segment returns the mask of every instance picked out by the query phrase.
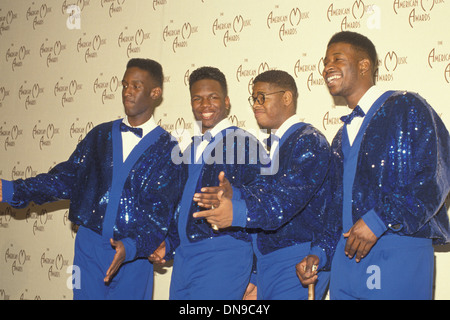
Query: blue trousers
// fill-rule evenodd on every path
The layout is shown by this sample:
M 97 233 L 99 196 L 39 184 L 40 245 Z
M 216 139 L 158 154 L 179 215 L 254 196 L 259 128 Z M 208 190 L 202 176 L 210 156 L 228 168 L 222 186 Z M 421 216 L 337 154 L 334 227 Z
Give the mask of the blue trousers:
M 257 300 L 307 300 L 308 296 L 308 287 L 303 287 L 297 276 L 295 267 L 303 258 L 309 254 L 310 246 L 309 242 L 280 249 L 265 255 L 257 254 Z M 329 282 L 330 272 L 319 272 L 319 278 L 315 285 L 315 299 L 319 300 L 323 297 Z
M 75 272 L 73 276 L 81 278 L 74 280 L 73 296 L 75 300 L 151 300 L 153 291 L 153 266 L 146 258 L 142 259 L 137 259 L 123 264 L 115 276 L 109 284 L 105 284 L 103 280 L 110 265 L 114 257 L 115 251 L 107 241 L 101 236 L 87 228 L 80 227 L 77 233 L 75 244 L 74 266 L 78 267 L 79 274 Z
M 332 264 L 330 286 L 330 299 L 339 300 L 367 299 L 376 300 L 427 300 L 432 299 L 434 264 L 434 250 L 430 239 L 423 239 L 393 235 L 387 235 L 380 238 L 368 254 L 357 264 L 354 259 L 349 259 L 344 253 L 346 239 L 342 238 L 338 244 Z
M 196 243 L 183 244 L 176 249 L 170 288 L 170 300 L 241 300 L 249 282 L 252 267 L 253 255 L 251 243 L 239 240 L 229 236 L 221 236 L 200 241 Z

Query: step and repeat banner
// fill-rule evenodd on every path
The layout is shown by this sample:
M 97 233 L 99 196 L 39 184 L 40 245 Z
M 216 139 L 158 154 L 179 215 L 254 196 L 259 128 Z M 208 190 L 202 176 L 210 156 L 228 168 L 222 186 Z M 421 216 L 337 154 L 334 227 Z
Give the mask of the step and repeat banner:
M 248 101 L 253 78 L 265 70 L 278 69 L 287 71 L 296 79 L 300 94 L 298 112 L 303 121 L 311 123 L 323 132 L 330 142 L 341 124 L 339 117 L 350 112 L 340 100 L 331 98 L 321 76 L 327 42 L 334 33 L 345 30 L 363 33 L 375 43 L 379 56 L 378 86 L 384 89 L 401 89 L 417 92 L 427 99 L 448 126 L 450 126 L 450 46 L 450 2 L 442 0 L 337 0 L 331 1 L 281 0 L 160 0 L 147 1 L 126 0 L 1 0 L 0 9 L 0 177 L 8 180 L 32 177 L 67 159 L 77 144 L 94 125 L 124 117 L 121 99 L 121 81 L 129 58 L 141 57 L 155 59 L 163 65 L 165 74 L 163 103 L 155 110 L 156 122 L 184 142 L 194 132 L 194 119 L 191 112 L 188 79 L 191 72 L 201 66 L 214 66 L 222 70 L 227 77 L 231 102 L 230 120 L 239 127 L 256 132 L 258 128 Z M 0 300 L 33 299 L 72 299 L 71 283 L 73 248 L 76 231 L 68 220 L 68 201 L 39 206 L 34 204 L 19 210 L 0 203 Z M 450 299 L 450 247 L 445 246 L 436 248 L 435 299 Z M 170 264 L 156 271 L 154 299 L 167 299 L 171 272 Z

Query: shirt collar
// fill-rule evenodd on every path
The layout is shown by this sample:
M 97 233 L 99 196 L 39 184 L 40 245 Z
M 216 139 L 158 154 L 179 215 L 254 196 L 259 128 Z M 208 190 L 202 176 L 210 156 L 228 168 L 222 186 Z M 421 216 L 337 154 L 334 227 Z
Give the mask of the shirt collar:
M 371 107 L 377 99 L 381 96 L 382 92 L 378 87 L 374 86 L 370 87 L 363 96 L 358 103 L 358 104 L 365 113 L 366 114 L 367 114 Z
M 138 128 L 142 128 L 143 130 L 143 137 L 157 127 L 157 125 L 153 116 L 152 114 L 152 117 L 142 125 L 135 127 Z M 123 123 L 131 127 L 132 127 L 129 122 L 127 117 L 126 116 L 123 120 Z
M 212 137 L 213 137 L 219 133 L 221 131 L 227 128 L 232 126 L 232 123 L 227 119 L 229 118 L 225 118 L 215 125 L 212 129 L 206 131 L 210 131 Z M 197 121 L 195 122 L 198 130 L 195 132 L 201 133 L 201 126 L 200 127 L 199 123 L 201 124 L 201 121 Z
M 300 122 L 300 120 L 297 114 L 294 114 L 286 120 L 283 123 L 278 129 L 274 130 L 275 131 L 274 133 L 277 137 L 281 139 L 282 137 L 291 126 L 299 122 Z

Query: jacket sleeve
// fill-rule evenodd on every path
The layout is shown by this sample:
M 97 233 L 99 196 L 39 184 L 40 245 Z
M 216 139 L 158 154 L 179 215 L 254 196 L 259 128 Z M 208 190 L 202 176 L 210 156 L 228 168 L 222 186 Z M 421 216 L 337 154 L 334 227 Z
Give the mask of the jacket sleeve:
M 278 161 L 289 161 L 289 165 L 273 175 L 258 175 L 254 181 L 240 188 L 241 199 L 233 200 L 233 216 L 233 221 L 241 227 L 252 228 L 259 228 L 265 230 L 274 230 L 285 224 L 296 214 L 306 207 L 323 183 L 327 174 L 330 158 L 329 144 L 324 136 L 315 132 L 311 132 L 308 134 L 302 135 L 288 156 L 281 153 L 279 157 L 289 157 L 289 159 L 283 159 Z
M 12 181 L 3 181 L 6 188 L 6 194 L 4 194 L 3 201 L 8 203 L 15 208 L 21 208 L 25 207 L 32 201 L 40 205 L 49 202 L 61 200 L 70 199 L 72 192 L 72 188 L 78 186 L 76 182 L 81 170 L 85 167 L 85 159 L 88 142 L 86 138 L 78 144 L 75 150 L 67 161 L 58 164 L 47 173 L 38 174 L 37 176 L 26 179 L 20 179 Z
M 364 159 L 364 155 L 370 153 L 361 151 L 363 159 L 369 168 L 376 172 L 377 180 L 375 184 L 378 192 L 368 201 L 373 201 L 373 207 L 363 216 L 370 224 L 379 226 L 379 233 L 383 231 L 380 222 L 385 225 L 385 229 L 404 235 L 414 235 L 419 236 L 436 218 L 445 201 L 450 189 L 450 142 L 449 133 L 438 116 L 425 100 L 415 94 L 407 93 L 398 96 L 389 102 L 392 106 L 385 108 L 385 119 L 389 119 L 389 125 L 383 130 L 388 133 L 379 135 L 371 134 L 375 140 L 385 136 L 383 143 L 389 147 L 389 151 L 385 153 L 381 152 L 370 159 Z M 365 173 L 359 175 L 363 180 Z
M 165 240 L 169 233 L 169 229 L 171 224 L 184 187 L 186 177 L 183 166 L 174 164 L 171 160 L 169 151 L 160 161 L 165 164 L 152 169 L 150 174 L 143 185 L 138 188 L 138 201 L 135 208 L 138 221 L 136 225 L 137 230 L 134 239 L 136 242 L 136 256 L 141 257 L 148 257 Z M 170 245 L 168 249 L 174 248 L 174 245 Z

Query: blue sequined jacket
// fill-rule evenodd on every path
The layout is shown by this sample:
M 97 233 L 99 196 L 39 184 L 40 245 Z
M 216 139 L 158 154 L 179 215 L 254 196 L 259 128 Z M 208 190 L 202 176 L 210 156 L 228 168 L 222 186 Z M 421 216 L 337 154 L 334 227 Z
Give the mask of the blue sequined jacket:
M 429 104 L 417 94 L 397 91 L 393 93 L 373 116 L 364 134 L 360 149 L 353 188 L 352 217 L 354 223 L 362 217 L 376 235 L 393 234 L 432 239 L 434 244 L 442 244 L 450 241 L 450 229 L 445 200 L 450 190 L 450 139 L 449 134 L 442 121 Z M 342 204 L 343 168 L 342 139 L 343 127 L 336 134 L 331 146 L 333 157 L 333 189 L 335 217 L 342 218 Z
M 171 151 L 179 145 L 167 132 L 158 127 L 144 137 L 134 149 L 125 162 L 123 162 L 121 137 L 117 121 L 100 124 L 92 129 L 78 145 L 68 160 L 57 165 L 46 174 L 40 174 L 32 178 L 10 182 L 11 198 L 8 202 L 15 207 L 24 207 L 31 201 L 41 204 L 62 199 L 70 199 L 69 219 L 75 224 L 88 228 L 101 235 L 108 204 L 113 203 L 112 185 L 118 175 L 123 175 L 123 187 L 119 187 L 115 206 L 112 210 L 114 217 L 111 233 L 116 240 L 131 240 L 136 249 L 135 257 L 146 257 L 158 247 L 166 236 L 168 227 L 183 187 L 185 178 L 181 166 L 175 165 L 171 159 Z M 160 130 L 160 137 L 148 147 L 147 140 L 154 130 Z M 5 181 L 3 190 L 7 192 L 9 182 Z M 134 258 L 129 256 L 127 251 L 127 260 Z
M 186 202 L 181 201 L 177 209 L 170 231 L 169 243 L 171 252 L 167 252 L 167 258 L 172 258 L 175 249 L 180 245 L 180 237 L 186 236 L 190 243 L 196 242 L 209 238 L 219 237 L 228 235 L 241 240 L 252 241 L 248 231 L 242 228 L 235 228 L 231 227 L 214 231 L 206 220 L 202 218 L 194 218 L 193 213 L 204 209 L 199 206 L 192 199 L 194 192 L 200 192 L 201 187 L 216 186 L 219 184 L 218 176 L 221 171 L 225 171 L 225 175 L 233 186 L 239 187 L 253 180 L 261 171 L 261 162 L 267 163 L 268 159 L 264 148 L 254 136 L 247 132 L 236 127 L 230 127 L 225 130 L 223 130 L 213 138 L 203 154 L 204 158 L 202 164 L 194 164 L 192 158 L 192 152 L 195 142 L 190 144 L 183 155 L 184 160 L 183 165 L 186 171 L 194 166 L 199 166 L 200 173 L 199 178 L 190 184 L 189 179 L 184 191 Z M 188 215 L 186 224 L 180 226 L 180 216 L 182 210 L 186 210 Z M 183 228 L 180 233 L 178 228 Z M 208 148 L 211 153 L 207 152 Z
M 318 255 L 321 259 L 321 267 L 328 268 L 335 248 L 331 246 L 336 241 L 327 241 L 326 237 L 335 235 L 326 235 L 328 228 L 327 213 L 324 209 L 329 199 L 326 180 L 331 157 L 329 144 L 325 136 L 311 125 L 303 123 L 296 123 L 281 138 L 279 152 L 272 157 L 279 160 L 278 170 L 272 175 L 260 176 L 249 184 L 242 186 L 240 190 L 242 200 L 233 200 L 233 225 L 239 225 L 243 227 L 259 229 L 257 240 L 258 250 L 264 255 L 279 249 L 306 242 L 311 242 L 311 247 L 321 249 L 310 253 Z

